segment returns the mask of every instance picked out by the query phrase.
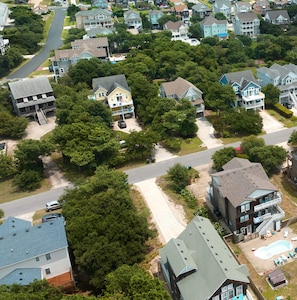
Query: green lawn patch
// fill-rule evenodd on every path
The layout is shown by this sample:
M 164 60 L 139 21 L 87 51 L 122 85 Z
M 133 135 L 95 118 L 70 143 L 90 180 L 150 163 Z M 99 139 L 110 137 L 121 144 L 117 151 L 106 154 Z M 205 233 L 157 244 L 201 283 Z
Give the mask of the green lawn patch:
M 181 147 L 181 149 L 177 154 L 180 156 L 193 153 L 200 151 L 206 150 L 207 148 L 201 145 L 203 144 L 201 140 L 197 137 L 193 137 L 195 138 L 190 138 L 182 140 Z
M 272 109 L 266 109 L 267 112 L 276 119 L 280 122 L 284 124 L 284 126 L 288 128 L 295 127 L 297 124 L 297 118 L 295 117 L 294 116 L 288 119 L 280 115 L 279 113 Z

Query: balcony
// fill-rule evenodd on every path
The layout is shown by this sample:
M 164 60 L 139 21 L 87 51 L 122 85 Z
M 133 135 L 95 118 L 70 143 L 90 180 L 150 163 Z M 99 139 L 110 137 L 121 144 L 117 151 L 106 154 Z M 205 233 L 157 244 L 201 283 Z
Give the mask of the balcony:
M 112 110 L 112 116 L 117 116 L 125 114 L 132 113 L 134 112 L 134 107 L 132 107 L 124 109 Z
M 254 212 L 256 212 L 266 209 L 266 208 L 280 204 L 282 201 L 282 197 L 280 193 L 277 193 L 277 196 L 270 200 L 268 200 L 268 201 L 255 206 L 254 208 Z

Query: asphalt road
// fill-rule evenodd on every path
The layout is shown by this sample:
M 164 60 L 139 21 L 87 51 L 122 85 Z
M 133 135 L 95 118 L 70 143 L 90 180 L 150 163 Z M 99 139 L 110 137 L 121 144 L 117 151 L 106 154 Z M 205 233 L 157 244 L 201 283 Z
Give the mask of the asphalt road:
M 58 49 L 64 42 L 60 39 L 63 28 L 64 19 L 65 17 L 67 8 L 55 7 L 53 9 L 55 13 L 48 35 L 46 42 L 42 50 L 22 67 L 11 74 L 6 78 L 7 80 L 16 79 L 20 79 L 25 78 L 37 69 L 43 62 L 49 58 L 50 52 L 52 50 Z
M 133 184 L 144 180 L 160 176 L 166 174 L 167 170 L 176 163 L 181 163 L 181 164 L 195 167 L 201 165 L 206 164 L 211 162 L 211 157 L 214 152 L 224 147 L 229 147 L 231 146 L 236 147 L 240 145 L 240 141 L 232 144 L 195 153 L 147 165 L 126 171 L 129 183 Z M 5 213 L 5 217 L 12 216 L 18 216 L 38 210 L 45 207 L 46 202 L 58 199 L 64 192 L 65 188 L 58 188 L 60 189 L 55 189 L 36 195 L 1 204 L 0 207 Z M 274 145 L 287 142 L 293 130 L 297 130 L 297 126 L 293 128 L 282 130 L 262 136 L 264 139 L 267 145 Z

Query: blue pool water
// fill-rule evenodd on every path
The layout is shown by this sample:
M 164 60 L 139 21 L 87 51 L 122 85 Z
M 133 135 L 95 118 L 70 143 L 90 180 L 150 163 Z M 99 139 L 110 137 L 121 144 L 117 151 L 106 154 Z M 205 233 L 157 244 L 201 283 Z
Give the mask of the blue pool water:
M 289 242 L 285 240 L 280 240 L 278 241 L 277 241 L 268 245 L 269 246 L 262 247 L 256 250 L 254 253 L 255 256 L 260 258 L 263 259 L 269 259 L 275 255 L 280 254 L 287 251 L 291 250 L 293 247 L 293 245 Z

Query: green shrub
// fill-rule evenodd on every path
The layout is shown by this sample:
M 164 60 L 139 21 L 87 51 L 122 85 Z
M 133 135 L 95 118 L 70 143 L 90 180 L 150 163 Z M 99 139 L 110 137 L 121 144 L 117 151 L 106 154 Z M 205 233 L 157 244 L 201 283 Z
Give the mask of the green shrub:
M 279 103 L 273 105 L 273 109 L 277 111 L 280 115 L 286 118 L 291 118 L 293 116 L 293 112 L 285 107 Z
M 165 148 L 166 148 L 171 151 L 176 152 L 180 151 L 181 147 L 181 139 L 177 138 L 167 138 L 164 142 Z
M 186 189 L 181 190 L 180 195 L 181 193 L 181 195 L 185 200 L 187 204 L 187 205 L 190 209 L 194 209 L 197 205 L 197 199 L 189 190 L 185 188 Z
M 32 170 L 23 170 L 20 174 L 16 175 L 13 181 L 13 185 L 17 188 L 18 191 L 31 191 L 36 189 L 40 187 L 41 186 L 41 182 L 43 178 L 41 174 L 39 172 Z

